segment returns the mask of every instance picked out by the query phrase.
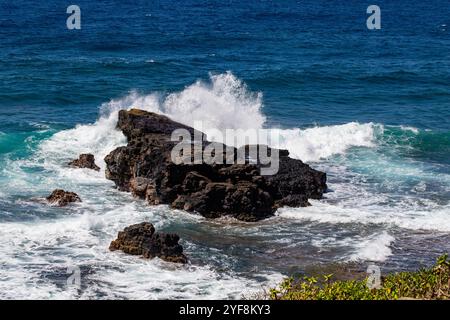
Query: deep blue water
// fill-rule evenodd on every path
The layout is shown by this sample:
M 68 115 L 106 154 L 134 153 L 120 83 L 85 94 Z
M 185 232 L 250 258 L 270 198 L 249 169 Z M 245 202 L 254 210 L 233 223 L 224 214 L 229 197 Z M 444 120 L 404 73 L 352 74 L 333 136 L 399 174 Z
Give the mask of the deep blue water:
M 0 234 L 9 235 L 17 247 L 0 247 L 0 254 L 5 262 L 2 272 L 11 280 L 0 285 L 0 289 L 18 288 L 9 297 L 20 297 L 34 284 L 42 280 L 42 269 L 72 263 L 95 269 L 91 290 L 85 296 L 135 297 L 133 291 L 145 297 L 237 297 L 241 281 L 255 266 L 263 273 L 287 274 L 304 270 L 310 265 L 340 261 L 377 261 L 391 269 L 414 268 L 435 258 L 438 253 L 449 250 L 450 223 L 450 5 L 446 0 L 415 1 L 219 1 L 75 1 L 81 7 L 81 30 L 67 30 L 66 25 L 68 3 L 61 1 L 29 2 L 0 0 Z M 167 209 L 149 209 L 116 192 L 102 175 L 80 174 L 64 167 L 66 162 L 81 152 L 90 151 L 101 157 L 124 141 L 114 129 L 114 110 L 132 106 L 161 109 L 181 121 L 200 115 L 217 124 L 254 125 L 260 115 L 266 117 L 264 127 L 283 128 L 284 145 L 296 156 L 327 172 L 332 193 L 303 211 L 282 212 L 275 221 L 251 227 L 231 227 L 167 213 Z M 205 282 L 196 289 L 175 282 L 171 291 L 152 286 L 136 288 L 126 281 L 126 270 L 112 276 L 100 262 L 110 258 L 104 248 L 119 229 L 145 217 L 162 228 L 179 232 L 195 265 L 201 265 L 198 279 L 186 270 L 187 283 Z M 45 195 L 58 186 L 74 189 L 87 199 L 81 207 L 64 211 L 39 205 L 28 199 Z M 171 280 L 172 273 L 159 265 L 137 265 L 122 257 L 129 273 L 162 272 Z M 368 30 L 366 9 L 372 3 L 381 7 L 381 30 Z M 67 297 L 63 291 L 44 281 L 42 290 L 33 291 L 35 297 Z M 226 278 L 217 280 L 203 265 L 214 271 L 227 269 Z M 222 281 L 223 293 L 206 288 L 213 280 Z M 106 288 L 102 281 L 131 288 L 112 294 L 116 289 Z M 266 251 L 289 260 L 284 263 L 264 257 Z M 243 111 L 234 115 L 223 111 L 231 106 Z M 224 234 L 213 242 L 207 235 L 217 235 L 217 230 Z M 257 287 L 262 280 L 251 279 Z M 17 251 L 30 250 L 22 256 Z
M 8 117 L 8 121 L 58 121 L 71 124 L 95 119 L 100 103 L 125 94 L 132 88 L 146 92 L 178 90 L 198 79 L 206 79 L 209 72 L 220 73 L 230 70 L 253 90 L 263 92 L 266 112 L 274 122 L 290 125 L 343 123 L 354 120 L 391 124 L 406 124 L 422 128 L 449 130 L 450 124 L 449 103 L 450 35 L 447 25 L 450 10 L 447 1 L 422 1 L 377 1 L 382 11 L 382 30 L 372 31 L 366 28 L 366 9 L 371 1 L 348 1 L 344 4 L 325 1 L 256 1 L 248 3 L 240 1 L 139 1 L 129 4 L 118 1 L 78 1 L 82 14 L 82 29 L 69 31 L 66 27 L 66 3 L 59 1 L 29 4 L 25 1 L 2 2 L 0 19 L 1 63 L 0 105 L 3 112 L 22 112 L 16 119 Z

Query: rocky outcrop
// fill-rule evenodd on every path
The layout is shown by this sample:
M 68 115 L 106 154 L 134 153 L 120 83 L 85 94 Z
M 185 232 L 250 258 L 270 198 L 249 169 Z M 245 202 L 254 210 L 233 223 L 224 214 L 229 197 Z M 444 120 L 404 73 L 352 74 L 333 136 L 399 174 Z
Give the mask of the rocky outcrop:
M 179 243 L 179 236 L 175 234 L 171 234 L 159 232 L 155 232 L 155 228 L 151 223 L 143 222 L 143 223 L 132 225 L 119 232 L 116 240 L 112 241 L 109 248 L 111 251 L 120 250 L 128 254 L 135 255 L 140 255 L 146 258 L 152 259 L 150 258 L 158 257 L 165 261 L 177 263 L 187 263 L 187 258 L 183 253 L 183 249 Z
M 191 134 L 206 138 L 203 134 L 185 125 L 175 122 L 164 116 L 140 110 L 133 109 L 129 111 L 119 111 L 118 127 L 128 139 L 128 145 L 112 151 L 105 159 L 107 165 L 106 174 L 107 178 L 113 180 L 120 190 L 132 192 L 135 196 L 147 200 L 149 204 L 169 204 L 171 207 L 197 213 L 209 218 L 213 218 L 228 215 L 244 221 L 255 221 L 272 216 L 276 209 L 282 206 L 309 206 L 308 199 L 320 199 L 326 188 L 326 174 L 313 169 L 302 161 L 289 158 L 288 150 L 279 150 L 279 171 L 272 175 L 261 175 L 262 163 L 257 159 L 247 159 L 244 164 L 223 164 L 219 161 L 209 164 L 204 163 L 190 164 L 177 164 L 172 161 L 171 151 L 179 143 L 171 141 L 171 134 L 176 129 L 184 129 Z M 193 158 L 196 153 L 205 151 L 208 143 L 204 140 L 188 146 L 194 155 L 180 154 L 180 158 L 187 157 Z M 228 149 L 234 151 L 236 160 L 237 149 L 223 145 L 223 154 L 213 154 L 218 159 L 226 159 Z M 245 146 L 246 156 L 249 147 Z M 270 153 L 276 149 L 268 149 Z
M 80 198 L 76 193 L 72 192 L 68 192 L 60 189 L 57 189 L 53 191 L 51 195 L 46 198 L 46 199 L 50 204 L 62 207 L 74 202 L 81 202 Z
M 95 163 L 95 159 L 94 155 L 90 154 L 81 154 L 78 159 L 72 161 L 67 164 L 72 167 L 82 168 L 86 168 L 91 169 L 96 171 L 100 171 L 100 167 L 98 167 Z

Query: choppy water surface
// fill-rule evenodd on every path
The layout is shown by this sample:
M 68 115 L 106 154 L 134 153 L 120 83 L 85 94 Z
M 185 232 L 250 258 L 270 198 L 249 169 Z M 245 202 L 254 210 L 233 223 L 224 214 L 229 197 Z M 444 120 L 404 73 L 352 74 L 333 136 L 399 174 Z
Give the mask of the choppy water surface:
M 363 271 L 371 262 L 380 266 L 383 272 L 414 269 L 431 263 L 439 254 L 450 251 L 450 41 L 447 27 L 450 10 L 445 1 L 413 2 L 406 8 L 393 2 L 381 1 L 383 30 L 374 34 L 365 29 L 365 4 L 356 1 L 341 6 L 323 1 L 288 1 L 278 4 L 267 1 L 252 3 L 204 1 L 160 1 L 156 4 L 127 5 L 108 0 L 95 5 L 80 0 L 84 21 L 79 33 L 67 33 L 65 8 L 53 0 L 32 8 L 19 1 L 7 6 L 0 18 L 0 233 L 0 298 L 237 298 L 278 282 L 283 276 L 346 262 Z M 256 223 L 243 223 L 227 219 L 211 220 L 163 206 L 150 207 L 113 188 L 113 183 L 104 178 L 104 156 L 116 147 L 126 144 L 126 138 L 115 127 L 119 109 L 139 108 L 165 114 L 190 126 L 198 119 L 211 128 L 271 128 L 279 134 L 281 146 L 294 156 L 327 173 L 330 192 L 307 208 L 283 208 L 272 218 Z M 124 226 L 150 220 L 160 230 L 178 233 L 191 264 L 182 266 L 107 251 L 110 242 Z M 63 209 L 44 205 L 35 200 L 48 194 L 57 187 L 77 192 L 84 202 Z M 101 172 L 68 168 L 66 163 L 85 151 L 95 154 Z M 81 290 L 66 286 L 68 265 L 81 268 Z M 420 9 L 420 17 L 412 13 Z

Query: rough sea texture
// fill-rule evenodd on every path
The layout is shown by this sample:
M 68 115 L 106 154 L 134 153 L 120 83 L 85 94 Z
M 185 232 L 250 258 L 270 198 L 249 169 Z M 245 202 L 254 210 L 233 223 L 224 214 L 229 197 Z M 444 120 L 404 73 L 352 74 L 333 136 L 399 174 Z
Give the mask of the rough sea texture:
M 284 276 L 334 264 L 350 262 L 363 270 L 375 262 L 383 272 L 414 269 L 431 264 L 439 254 L 450 251 L 450 84 L 450 7 L 447 1 L 376 1 L 382 11 L 382 30 L 366 30 L 366 9 L 373 1 L 346 1 L 341 3 L 326 1 L 136 1 L 129 5 L 119 1 L 75 1 L 81 8 L 82 30 L 66 30 L 67 4 L 58 1 L 30 2 L 18 1 L 0 3 L 0 298 L 85 298 L 237 298 L 277 282 Z M 310 207 L 278 210 L 276 217 L 256 223 L 207 219 L 163 206 L 150 207 L 113 188 L 113 183 L 104 178 L 104 155 L 127 142 L 121 132 L 115 130 L 118 110 L 132 107 L 163 113 L 190 126 L 198 119 L 215 128 L 278 128 L 282 147 L 289 149 L 292 155 L 327 173 L 330 192 Z M 109 244 L 125 226 L 144 221 L 152 222 L 158 230 L 178 233 L 191 264 L 182 267 L 157 260 L 148 260 L 108 251 Z M 32 199 L 46 196 L 57 187 L 77 192 L 84 202 L 63 209 L 47 206 Z M 95 154 L 101 172 L 69 168 L 65 163 L 88 151 Z M 81 268 L 81 289 L 66 285 L 68 267 Z

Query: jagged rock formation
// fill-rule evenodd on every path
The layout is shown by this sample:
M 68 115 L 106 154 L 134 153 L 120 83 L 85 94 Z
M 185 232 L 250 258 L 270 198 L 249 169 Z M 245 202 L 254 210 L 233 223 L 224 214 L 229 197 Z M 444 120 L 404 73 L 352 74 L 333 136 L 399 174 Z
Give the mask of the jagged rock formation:
M 136 109 L 128 111 L 123 110 L 119 112 L 118 127 L 128 139 L 128 145 L 114 150 L 104 159 L 107 165 L 106 177 L 114 181 L 119 190 L 132 192 L 136 196 L 147 200 L 149 204 L 168 204 L 172 207 L 198 213 L 209 218 L 213 218 L 228 215 L 244 221 L 255 221 L 269 217 L 281 206 L 308 206 L 308 198 L 319 199 L 326 189 L 326 174 L 313 169 L 302 161 L 289 158 L 288 150 L 279 150 L 279 169 L 276 174 L 264 176 L 260 174 L 262 166 L 259 159 L 241 164 L 200 163 L 196 164 L 177 164 L 172 161 L 171 151 L 179 142 L 171 141 L 171 134 L 176 129 L 184 129 L 192 135 L 197 134 L 204 138 L 205 136 L 192 128 L 176 122 L 164 116 Z M 196 152 L 204 152 L 208 142 L 204 141 L 195 145 L 188 144 L 193 155 L 180 155 L 180 158 L 187 157 L 193 158 Z M 213 155 L 225 160 L 228 154 L 224 151 L 231 150 L 238 152 L 235 148 L 223 145 L 223 154 Z

